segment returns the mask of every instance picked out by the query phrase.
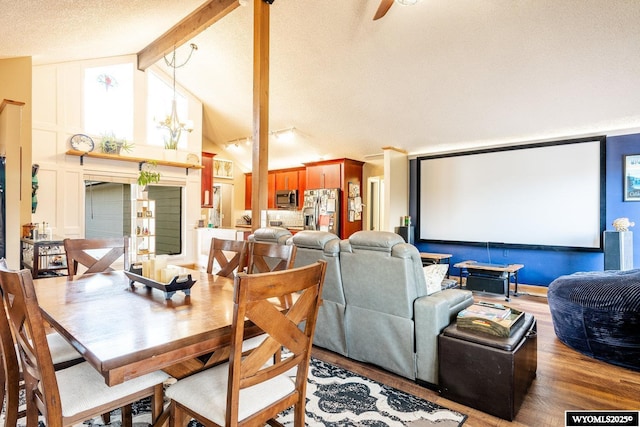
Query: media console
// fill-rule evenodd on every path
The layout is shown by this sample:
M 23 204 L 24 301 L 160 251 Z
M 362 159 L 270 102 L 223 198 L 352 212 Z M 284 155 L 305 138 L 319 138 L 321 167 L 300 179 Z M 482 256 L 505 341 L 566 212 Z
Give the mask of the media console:
M 518 271 L 525 266 L 522 264 L 496 264 L 484 263 L 468 260 L 453 265 L 459 269 L 460 283 L 462 287 L 462 271 L 466 270 L 468 274 L 466 282 L 466 287 L 468 290 L 500 294 L 504 294 L 506 301 L 510 301 L 510 291 L 509 286 L 511 277 L 513 274 L 515 286 L 514 291 L 514 296 L 518 296 Z

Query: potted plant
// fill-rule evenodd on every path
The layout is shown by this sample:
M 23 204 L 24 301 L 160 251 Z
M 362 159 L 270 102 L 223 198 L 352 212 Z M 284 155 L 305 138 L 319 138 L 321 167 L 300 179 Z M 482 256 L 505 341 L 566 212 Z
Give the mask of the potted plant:
M 150 184 L 159 182 L 161 177 L 160 173 L 156 170 L 157 166 L 157 162 L 153 161 L 150 161 L 143 164 L 138 176 L 137 183 L 139 186 L 144 187 Z
M 123 138 L 122 139 L 118 138 L 112 133 L 108 134 L 103 135 L 99 145 L 102 152 L 108 154 L 115 154 L 119 155 L 122 151 L 127 152 L 131 152 L 134 146 L 134 143 L 130 142 Z

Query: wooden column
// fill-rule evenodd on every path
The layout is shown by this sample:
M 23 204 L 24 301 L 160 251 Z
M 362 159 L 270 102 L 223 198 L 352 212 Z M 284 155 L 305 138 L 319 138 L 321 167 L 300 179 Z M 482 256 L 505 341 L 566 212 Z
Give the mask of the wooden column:
M 20 269 L 20 251 L 21 225 L 31 221 L 31 161 L 24 159 L 22 136 L 24 102 L 4 99 L 0 104 L 0 155 L 6 156 L 5 171 L 5 225 L 5 257 L 10 269 Z M 25 221 L 22 211 L 24 206 L 28 206 L 28 216 Z
M 252 229 L 254 230 L 260 227 L 261 211 L 268 209 L 268 152 L 269 120 L 269 42 L 270 16 L 269 5 L 262 0 L 254 0 L 254 51 L 253 84 L 253 134 L 252 167 Z

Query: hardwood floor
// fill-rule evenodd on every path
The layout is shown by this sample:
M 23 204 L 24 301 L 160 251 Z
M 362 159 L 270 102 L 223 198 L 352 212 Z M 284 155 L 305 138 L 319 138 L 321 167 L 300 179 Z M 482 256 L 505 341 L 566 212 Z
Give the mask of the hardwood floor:
M 441 405 L 468 415 L 465 427 L 492 426 L 565 426 L 564 410 L 640 410 L 640 373 L 586 357 L 564 345 L 555 336 L 548 306 L 544 297 L 522 295 L 511 299 L 510 305 L 520 310 L 531 313 L 536 316 L 538 329 L 537 348 L 537 376 L 530 388 L 527 396 L 514 421 L 510 422 L 443 398 L 436 392 L 423 387 L 411 381 L 369 365 L 357 362 L 319 348 L 314 348 L 313 356 Z M 475 294 L 475 300 L 504 302 L 504 297 Z

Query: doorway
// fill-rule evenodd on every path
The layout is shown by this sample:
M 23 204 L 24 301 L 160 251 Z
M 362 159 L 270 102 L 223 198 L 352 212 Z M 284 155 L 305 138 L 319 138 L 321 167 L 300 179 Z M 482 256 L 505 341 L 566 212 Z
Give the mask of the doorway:
M 369 202 L 368 219 L 368 230 L 382 230 L 382 224 L 384 224 L 384 213 L 382 206 L 384 195 L 384 178 L 379 176 L 377 177 L 372 177 L 368 178 Z
M 223 227 L 231 227 L 233 199 L 233 184 L 221 183 L 214 183 L 212 190 L 213 197 L 212 200 L 212 207 L 210 215 L 210 222 L 214 228 Z

